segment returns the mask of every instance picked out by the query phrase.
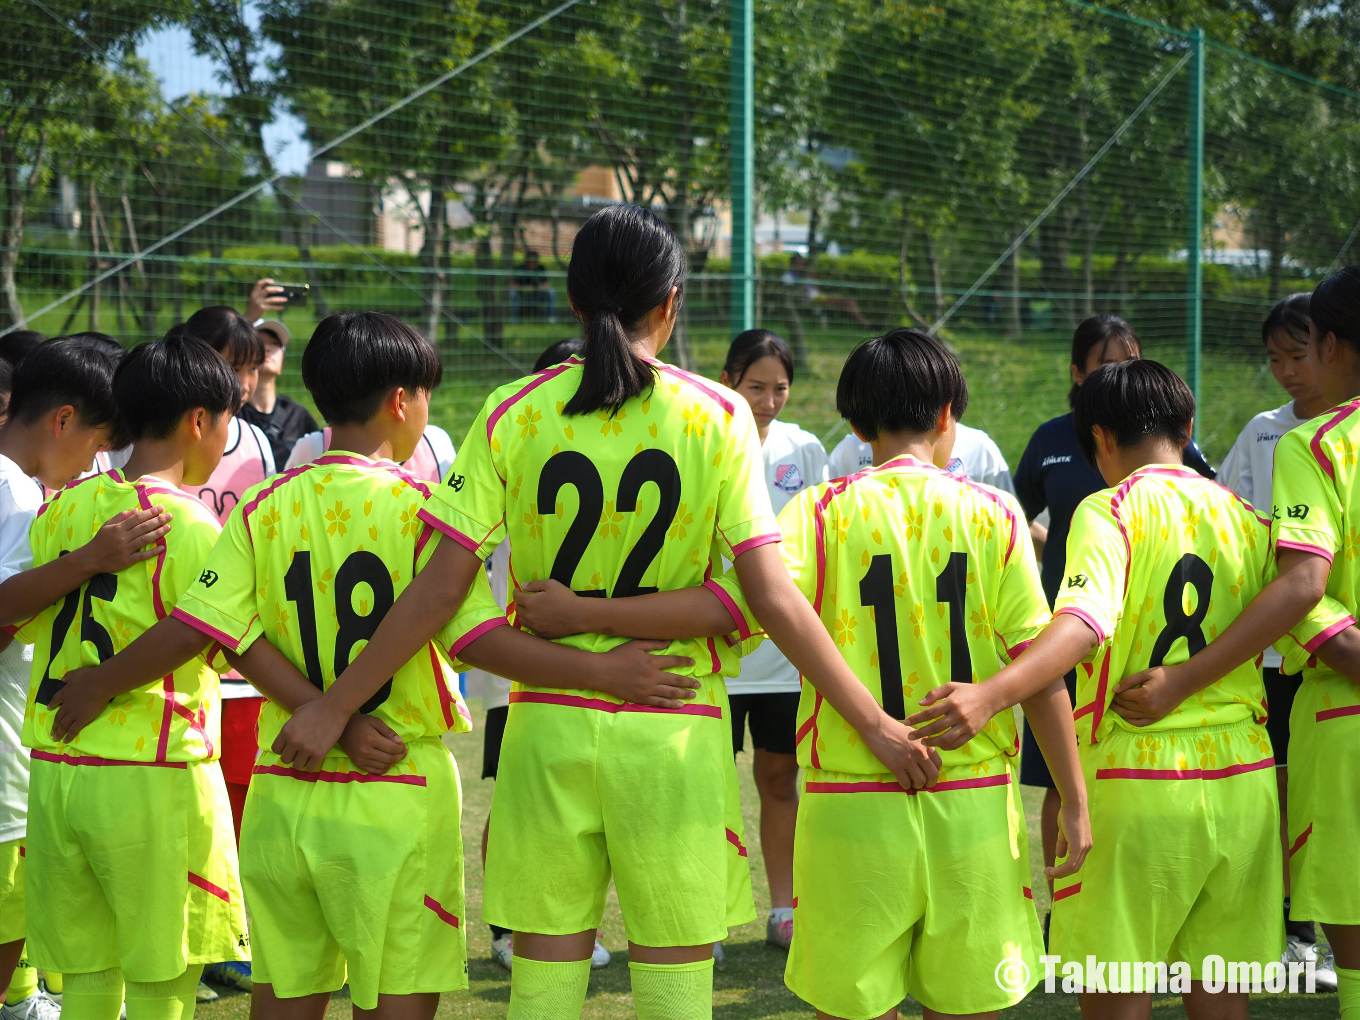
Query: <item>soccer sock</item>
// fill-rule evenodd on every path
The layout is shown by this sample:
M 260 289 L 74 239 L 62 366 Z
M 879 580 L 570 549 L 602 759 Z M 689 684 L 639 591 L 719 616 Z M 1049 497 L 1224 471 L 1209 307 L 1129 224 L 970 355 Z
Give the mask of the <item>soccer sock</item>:
M 36 968 L 27 965 L 22 959 L 14 971 L 4 1001 L 9 1004 L 13 1004 L 23 1001 L 37 992 L 38 988 L 38 980 Z
M 178 978 L 161 982 L 127 982 L 127 998 L 128 1020 L 192 1020 L 196 1004 L 196 990 L 202 971 L 202 965 L 192 965 Z
M 507 1020 L 576 1020 L 582 1013 L 590 974 L 590 960 L 555 962 L 531 960 L 516 955 L 512 957 L 511 980 L 511 996 Z
M 64 1020 L 117 1020 L 122 1009 L 124 985 L 123 974 L 120 968 L 113 968 L 105 971 L 64 975 L 66 987 L 63 994 L 62 1013 Z
M 713 1013 L 713 972 L 714 962 L 711 957 L 702 961 L 673 965 L 630 962 L 632 992 L 638 1020 L 711 1020 Z
M 63 992 L 63 979 L 61 973 L 48 970 L 43 972 L 43 977 L 48 991 L 54 995 L 61 995 Z
M 1360 1020 L 1360 969 L 1346 969 L 1336 965 L 1335 970 L 1338 981 L 1337 990 L 1341 1020 Z

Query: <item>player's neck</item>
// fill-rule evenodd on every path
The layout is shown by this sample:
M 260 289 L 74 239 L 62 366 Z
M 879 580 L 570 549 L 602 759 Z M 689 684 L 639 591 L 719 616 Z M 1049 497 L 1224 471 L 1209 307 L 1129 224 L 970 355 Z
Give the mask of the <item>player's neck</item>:
M 923 433 L 905 432 L 884 432 L 870 442 L 873 458 L 873 465 L 877 467 L 899 457 L 909 456 L 928 464 L 933 464 L 935 448 L 940 436 L 935 432 Z
M 256 388 L 252 392 L 248 403 L 255 409 L 264 414 L 271 414 L 275 408 L 277 376 L 266 376 L 261 372 Z
M 137 441 L 122 472 L 127 480 L 131 482 L 147 475 L 151 475 L 178 488 L 183 486 L 184 474 L 184 453 L 177 436 L 173 435 L 165 439 Z
M 1293 404 L 1293 410 L 1294 416 L 1302 420 L 1308 420 L 1321 414 L 1332 406 L 1321 393 L 1304 400 L 1294 399 Z
M 46 422 L 23 424 L 11 421 L 0 427 L 0 453 L 14 462 L 23 472 L 31 477 L 36 477 L 40 474 L 42 457 L 42 426 Z
M 395 460 L 392 438 L 388 430 L 378 422 L 371 421 L 362 423 L 349 423 L 332 427 L 330 445 L 328 451 L 332 453 L 342 452 L 353 453 L 370 459 Z
M 1134 445 L 1118 448 L 1109 466 L 1112 470 L 1103 473 L 1112 486 L 1118 484 L 1138 470 L 1155 464 L 1182 464 L 1182 450 L 1174 443 L 1160 437 L 1149 437 Z

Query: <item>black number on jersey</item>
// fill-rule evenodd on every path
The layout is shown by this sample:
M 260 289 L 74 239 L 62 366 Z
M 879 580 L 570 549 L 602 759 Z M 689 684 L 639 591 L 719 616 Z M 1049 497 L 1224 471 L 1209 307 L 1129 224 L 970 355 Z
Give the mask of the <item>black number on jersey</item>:
M 393 584 L 385 565 L 375 553 L 358 550 L 345 559 L 336 574 L 333 589 L 337 621 L 339 626 L 333 654 L 334 674 L 337 678 L 349 666 L 354 644 L 371 639 L 380 623 L 395 601 Z M 285 577 L 285 595 L 297 608 L 298 625 L 308 680 L 317 688 L 324 690 L 324 675 L 320 663 L 310 551 L 297 551 Z M 358 585 L 368 583 L 375 602 L 369 612 L 360 615 L 353 608 L 353 594 Z M 375 711 L 391 694 L 393 679 L 389 678 L 359 710 L 366 714 Z
M 83 609 L 79 640 L 92 642 L 101 663 L 112 657 L 114 652 L 111 636 L 92 616 L 92 600 L 112 601 L 117 592 L 117 575 L 103 572 L 93 576 L 84 586 L 65 595 L 53 623 L 48 664 L 35 697 L 37 703 L 49 706 L 53 697 L 64 685 L 64 681 L 51 677 L 52 664 L 63 646 L 83 600 Z M 63 550 L 58 556 L 68 555 Z
M 1166 625 L 1155 641 L 1149 665 L 1153 667 L 1161 666 L 1176 639 L 1186 637 L 1190 657 L 1204 649 L 1208 642 L 1201 627 L 1209 609 L 1213 580 L 1212 569 L 1203 559 L 1192 553 L 1186 553 L 1173 568 L 1163 598 L 1163 607 Z M 1184 610 L 1184 587 L 1189 584 L 1196 593 L 1196 608 L 1188 617 Z
M 878 652 L 882 707 L 890 717 L 900 720 L 905 719 L 906 715 L 903 692 L 892 558 L 888 553 L 873 556 L 868 571 L 860 582 L 861 606 L 873 608 Z
M 616 507 L 620 513 L 634 512 L 644 483 L 653 482 L 660 491 L 660 506 L 623 563 L 613 593 L 614 598 L 656 592 L 655 586 L 641 586 L 641 579 L 659 554 L 680 502 L 681 478 L 675 460 L 660 449 L 642 450 L 630 460 L 621 476 Z M 550 577 L 569 588 L 604 511 L 603 483 L 598 470 L 588 458 L 576 451 L 562 451 L 550 458 L 544 466 L 538 485 L 537 506 L 540 514 L 553 513 L 560 490 L 567 485 L 575 486 L 578 496 L 578 510 L 554 559 Z M 605 590 L 593 589 L 575 592 L 579 595 L 605 597 Z
M 957 683 L 972 683 L 971 653 L 967 641 L 965 602 L 968 567 L 968 558 L 966 552 L 952 552 L 944 569 L 936 578 L 936 599 L 939 604 L 949 604 L 950 632 L 950 681 Z

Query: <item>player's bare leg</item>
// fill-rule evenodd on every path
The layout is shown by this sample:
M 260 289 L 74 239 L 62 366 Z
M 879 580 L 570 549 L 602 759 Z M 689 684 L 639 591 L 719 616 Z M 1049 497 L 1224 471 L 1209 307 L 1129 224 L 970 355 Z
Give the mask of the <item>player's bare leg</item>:
M 1341 925 L 1324 923 L 1323 928 L 1331 947 L 1337 965 L 1348 970 L 1360 969 L 1360 925 Z
M 791 908 L 793 904 L 793 846 L 798 804 L 797 776 L 798 769 L 796 756 L 755 749 L 753 773 L 760 800 L 760 836 L 768 881 L 772 908 Z
M 1249 997 L 1247 993 L 1231 993 L 1224 991 L 1213 993 L 1206 991 L 1201 982 L 1192 981 L 1189 992 L 1183 995 L 1183 1001 L 1189 1020 L 1247 1020 L 1249 1013 Z
M 331 995 L 326 992 L 291 998 L 280 998 L 275 995 L 271 984 L 255 983 L 252 991 L 250 1011 L 250 1020 L 323 1020 Z
M 694 946 L 664 947 L 647 947 L 638 945 L 630 941 L 629 946 L 630 960 L 634 962 L 656 964 L 680 964 L 701 962 L 713 958 L 713 942 Z M 589 949 L 585 955 L 589 956 Z
M 1115 994 L 1086 992 L 1079 995 L 1083 1020 L 1148 1020 L 1151 1014 L 1152 996 L 1147 993 L 1125 993 Z
M 18 963 L 22 956 L 25 940 L 21 939 L 0 945 L 0 980 L 4 980 L 7 989 Z M 0 1001 L 3 1001 L 3 992 L 0 990 Z
M 353 1017 L 357 1020 L 432 1020 L 439 1004 L 440 993 L 414 993 L 401 995 L 387 994 L 379 994 L 377 1007 L 372 1010 L 361 1009 L 357 1006 L 353 1007 Z
M 592 928 L 586 931 L 565 935 L 547 935 L 517 931 L 513 933 L 515 956 L 527 959 L 548 962 L 575 962 L 590 959 L 597 930 Z

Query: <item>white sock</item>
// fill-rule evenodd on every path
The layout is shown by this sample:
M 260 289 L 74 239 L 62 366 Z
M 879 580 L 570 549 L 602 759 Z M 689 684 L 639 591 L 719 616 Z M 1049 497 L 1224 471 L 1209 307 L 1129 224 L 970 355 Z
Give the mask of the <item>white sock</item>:
M 769 913 L 769 918 L 778 922 L 793 919 L 793 907 L 780 907 L 778 908 L 772 908 Z

